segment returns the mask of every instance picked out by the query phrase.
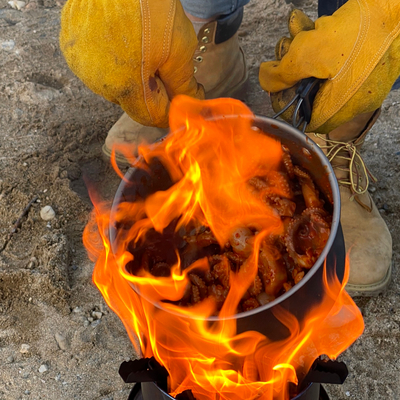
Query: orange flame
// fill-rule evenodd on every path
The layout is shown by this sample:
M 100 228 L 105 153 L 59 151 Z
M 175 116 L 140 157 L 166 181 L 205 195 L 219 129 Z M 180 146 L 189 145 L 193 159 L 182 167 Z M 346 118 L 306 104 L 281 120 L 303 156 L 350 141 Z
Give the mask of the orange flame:
M 253 176 L 278 169 L 282 155 L 281 142 L 251 129 L 253 115 L 249 109 L 238 101 L 230 99 L 199 101 L 179 95 L 172 103 L 170 113 L 171 134 L 163 141 L 139 148 L 142 158 L 147 163 L 156 157 L 167 168 L 174 184 L 169 189 L 157 192 L 143 200 L 120 203 L 117 210 L 112 210 L 114 222 L 131 222 L 119 230 L 113 244 L 109 238 L 110 208 L 96 201 L 93 217 L 85 229 L 84 243 L 92 259 L 96 261 L 93 279 L 109 306 L 122 320 L 138 354 L 144 357 L 153 357 L 169 371 L 169 393 L 174 396 L 190 388 L 197 400 L 221 399 L 238 400 L 248 399 L 289 400 L 288 382 L 298 383 L 318 356 L 325 354 L 333 359 L 350 346 L 363 331 L 363 321 L 359 310 L 344 289 L 349 271 L 341 284 L 334 273 L 328 276 L 325 269 L 325 296 L 316 308 L 309 310 L 306 320 L 301 323 L 287 311 L 280 309 L 277 317 L 290 331 L 289 337 L 273 342 L 259 332 L 251 331 L 237 334 L 235 315 L 238 303 L 258 272 L 256 250 L 236 273 L 230 276 L 230 290 L 221 310 L 217 312 L 216 302 L 211 296 L 195 306 L 183 308 L 164 300 L 176 301 L 182 298 L 189 280 L 188 273 L 194 269 L 208 269 L 207 259 L 200 259 L 187 269 L 181 270 L 179 256 L 168 277 L 155 277 L 143 269 L 136 275 L 131 274 L 125 266 L 134 259 L 128 248 L 132 243 L 141 244 L 150 228 L 162 232 L 173 220 L 177 221 L 176 231 L 193 222 L 210 227 L 222 247 L 235 228 L 246 226 L 256 226 L 261 238 L 271 233 L 280 233 L 283 229 L 280 217 L 257 198 L 248 194 L 246 183 Z M 219 318 L 208 318 L 217 314 Z

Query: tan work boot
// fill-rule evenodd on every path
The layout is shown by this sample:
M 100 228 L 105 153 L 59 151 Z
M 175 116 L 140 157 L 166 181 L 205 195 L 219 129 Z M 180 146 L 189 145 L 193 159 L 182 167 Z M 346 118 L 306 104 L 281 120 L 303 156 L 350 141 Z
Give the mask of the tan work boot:
M 145 126 L 140 124 L 133 120 L 124 112 L 117 122 L 114 124 L 108 133 L 104 144 L 102 150 L 107 159 L 110 159 L 113 147 L 115 147 L 115 158 L 119 166 L 127 166 L 133 164 L 137 154 L 136 151 L 139 144 L 147 143 L 152 143 L 168 133 L 168 129 Z M 134 151 L 132 158 L 125 156 L 120 152 L 118 150 L 118 146 L 132 145 Z
M 205 24 L 198 33 L 199 44 L 194 56 L 194 70 L 197 81 L 203 85 L 208 99 L 220 97 L 233 97 L 243 100 L 246 90 L 248 78 L 248 73 L 243 52 L 240 46 L 237 33 L 243 17 L 243 7 L 231 15 Z M 112 148 L 122 146 L 126 143 L 136 146 L 143 143 L 152 143 L 168 133 L 168 130 L 144 126 L 132 120 L 125 112 L 109 131 L 102 149 L 106 157 L 110 158 Z M 116 150 L 116 160 L 120 166 L 133 164 L 135 154 L 132 159 L 128 159 Z
M 351 121 L 330 132 L 328 136 L 314 133 L 310 135 L 324 151 L 334 170 L 339 184 L 341 199 L 341 224 L 344 236 L 346 252 L 350 252 L 350 275 L 346 290 L 353 296 L 374 296 L 383 292 L 390 281 L 392 268 L 391 264 L 392 252 L 392 239 L 386 224 L 381 216 L 368 191 L 369 182 L 372 177 L 359 153 L 360 148 L 364 141 L 367 134 L 379 116 L 380 110 L 360 115 Z
M 200 30 L 198 34 L 198 46 L 194 58 L 194 71 L 196 80 L 203 85 L 207 99 L 223 97 L 233 97 L 241 100 L 245 100 L 248 78 L 248 72 L 243 51 L 239 44 L 238 32 L 243 16 L 243 7 L 231 15 L 205 24 Z

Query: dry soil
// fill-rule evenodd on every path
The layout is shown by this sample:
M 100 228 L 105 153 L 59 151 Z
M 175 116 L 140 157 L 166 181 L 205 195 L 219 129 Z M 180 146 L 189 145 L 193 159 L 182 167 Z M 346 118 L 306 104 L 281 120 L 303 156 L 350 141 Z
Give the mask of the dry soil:
M 0 399 L 83 399 L 126 400 L 131 386 L 123 383 L 118 374 L 119 363 L 135 356 L 122 324 L 108 308 L 91 280 L 93 267 L 82 244 L 82 232 L 92 207 L 85 184 L 85 178 L 94 184 L 105 198 L 112 198 L 120 180 L 101 155 L 101 146 L 108 130 L 121 114 L 120 108 L 90 92 L 69 70 L 59 49 L 58 38 L 63 0 L 31 0 L 22 10 L 13 9 L 6 0 L 0 0 L 0 249 L 0 319 Z M 393 280 L 387 292 L 379 297 L 355 299 L 365 318 L 366 329 L 361 338 L 339 358 L 348 364 L 349 376 L 343 386 L 326 386 L 333 400 L 355 399 L 396 400 L 400 398 L 400 361 L 399 357 L 400 321 L 400 278 L 397 267 L 399 260 L 400 180 L 399 91 L 392 91 L 384 103 L 381 117 L 368 136 L 363 151 L 366 162 L 379 180 L 369 188 L 393 236 L 394 264 Z M 286 34 L 286 18 L 293 4 L 280 0 L 254 0 L 247 6 L 240 34 L 240 40 L 247 55 L 250 72 L 250 90 L 248 103 L 255 113 L 269 116 L 273 114 L 267 97 L 258 84 L 258 69 L 260 62 L 273 59 L 274 47 L 278 38 Z M 17 231 L 10 237 L 9 232 L 24 209 L 35 196 L 39 198 L 33 204 Z M 312 18 L 316 18 L 316 0 L 296 1 Z M 44 221 L 40 216 L 41 207 L 50 205 L 56 213 L 55 219 Z

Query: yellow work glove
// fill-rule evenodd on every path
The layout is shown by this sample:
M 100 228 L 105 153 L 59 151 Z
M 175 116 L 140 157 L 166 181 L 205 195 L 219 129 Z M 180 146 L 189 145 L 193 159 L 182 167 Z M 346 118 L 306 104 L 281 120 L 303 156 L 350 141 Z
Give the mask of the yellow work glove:
M 170 101 L 175 95 L 182 94 L 202 99 L 204 95 L 204 91 L 194 78 L 193 55 L 197 45 L 197 39 L 192 25 L 185 14 L 179 0 L 68 0 L 62 11 L 60 41 L 61 49 L 70 68 L 92 91 L 117 104 L 133 119 L 141 124 L 150 126 L 167 127 Z
M 318 91 L 314 103 L 311 121 L 307 128 L 308 132 L 327 133 L 359 114 L 372 111 L 380 107 L 400 72 L 400 0 L 349 0 L 332 15 L 319 18 L 313 23 L 305 14 L 298 10 L 294 10 L 289 17 L 289 31 L 292 38 L 284 38 L 279 41 L 276 50 L 277 61 L 261 63 L 259 74 L 260 83 L 263 89 L 276 94 L 272 95 L 273 107 L 278 112 L 293 97 L 295 89 L 289 89 L 305 78 L 314 77 L 325 80 Z M 290 112 L 283 117 L 291 120 Z

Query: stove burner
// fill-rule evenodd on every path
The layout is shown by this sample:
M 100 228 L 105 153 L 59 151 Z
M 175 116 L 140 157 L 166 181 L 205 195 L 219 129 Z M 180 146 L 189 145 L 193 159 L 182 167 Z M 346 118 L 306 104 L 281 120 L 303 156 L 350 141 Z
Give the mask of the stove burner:
M 128 398 L 128 400 L 147 400 L 149 399 L 143 397 L 143 394 L 141 388 L 141 384 L 137 383 L 132 390 Z M 304 397 L 304 400 L 306 399 L 319 400 L 330 400 L 330 398 L 326 392 L 322 385 L 319 385 L 320 389 L 319 397 L 318 398 L 312 397 Z M 181 397 L 181 395 L 185 393 L 186 392 L 184 392 L 175 399 L 180 400 L 195 400 L 195 399 L 192 394 L 189 395 L 192 397 Z M 301 399 L 303 400 L 303 396 Z
M 174 398 L 167 393 L 167 383 L 168 373 L 166 369 L 162 366 L 152 357 L 122 363 L 120 367 L 119 372 L 125 383 L 136 383 L 127 400 L 196 400 L 190 389 L 179 394 Z M 292 400 L 330 400 L 328 395 L 320 383 L 342 384 L 345 380 L 348 373 L 346 365 L 342 362 L 333 361 L 331 360 L 325 361 L 317 359 L 304 379 L 299 394 L 292 398 Z

